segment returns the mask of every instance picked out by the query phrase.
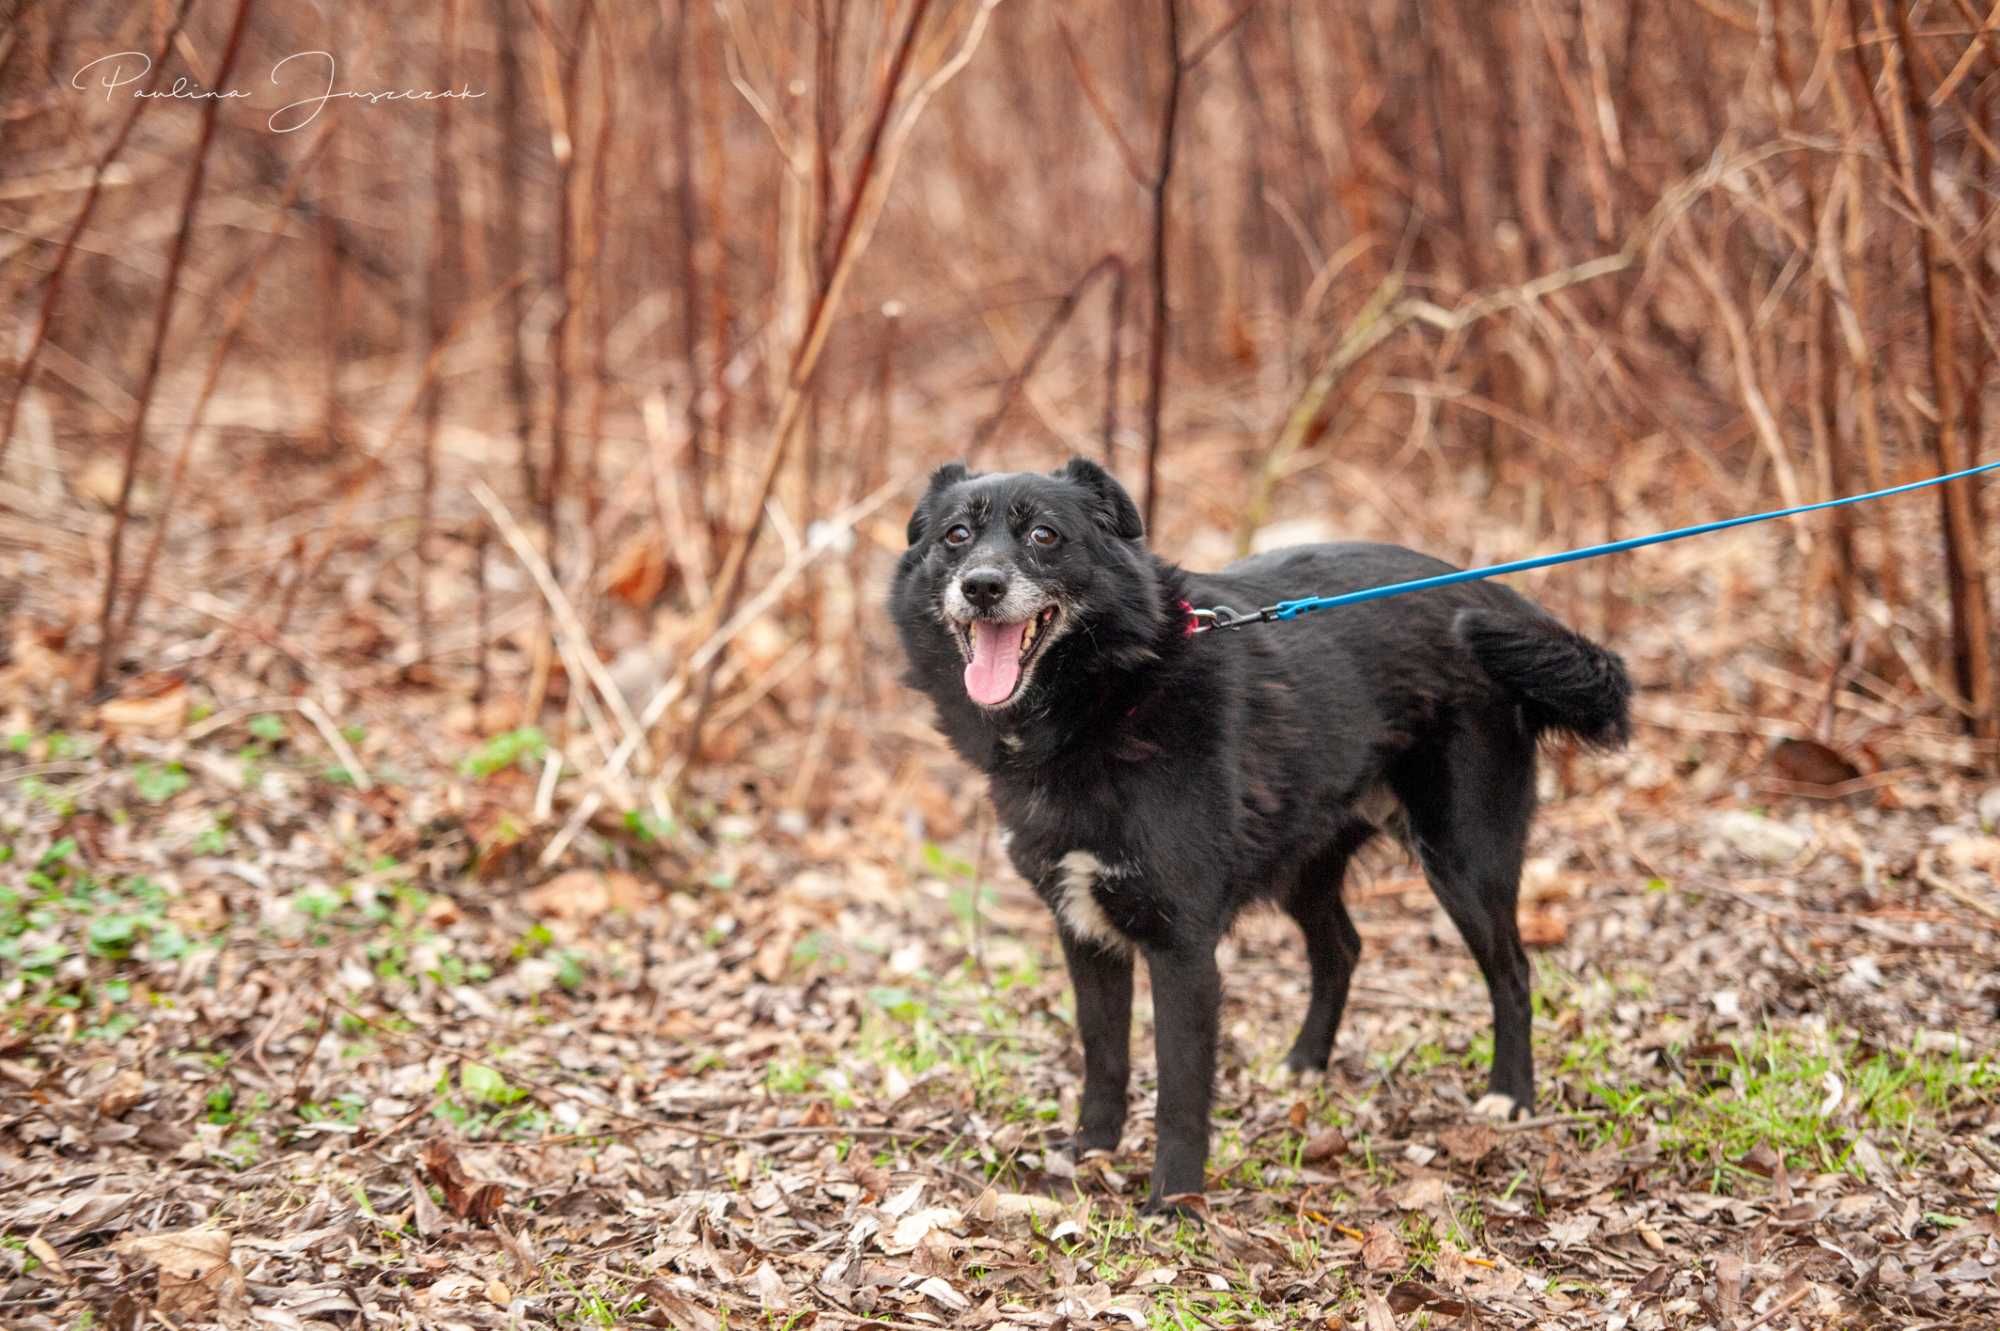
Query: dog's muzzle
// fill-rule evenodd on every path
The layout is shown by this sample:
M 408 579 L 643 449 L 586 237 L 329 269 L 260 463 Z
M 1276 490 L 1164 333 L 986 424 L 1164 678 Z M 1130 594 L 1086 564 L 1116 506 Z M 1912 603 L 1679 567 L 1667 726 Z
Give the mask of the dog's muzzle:
M 966 662 L 964 682 L 968 697 L 983 707 L 998 708 L 1011 703 L 1022 689 L 1041 648 L 1053 635 L 1049 632 L 1062 616 L 1059 605 L 1047 592 L 1001 568 L 984 566 L 966 571 L 948 585 L 942 601 L 943 618 L 954 635 Z

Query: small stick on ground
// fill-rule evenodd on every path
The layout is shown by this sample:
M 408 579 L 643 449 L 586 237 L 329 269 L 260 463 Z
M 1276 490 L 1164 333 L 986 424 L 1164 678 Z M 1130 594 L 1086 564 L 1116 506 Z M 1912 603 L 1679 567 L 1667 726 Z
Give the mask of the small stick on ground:
M 475 679 L 472 700 L 475 727 L 488 698 L 490 685 L 489 664 L 491 614 L 490 609 L 490 588 L 488 572 L 489 526 L 482 523 L 477 525 L 474 537 L 474 567 L 476 610 L 476 644 Z
M 591 643 L 586 629 L 546 563 L 496 494 L 482 481 L 475 480 L 470 490 L 476 500 L 484 507 L 510 548 L 534 580 L 555 619 L 558 628 L 591 683 L 603 697 L 625 737 L 631 738 L 643 730 Z
M 373 789 L 373 782 L 358 756 L 322 707 L 309 698 L 300 698 L 295 705 L 297 710 L 318 732 L 338 762 L 351 778 L 357 790 L 365 792 Z

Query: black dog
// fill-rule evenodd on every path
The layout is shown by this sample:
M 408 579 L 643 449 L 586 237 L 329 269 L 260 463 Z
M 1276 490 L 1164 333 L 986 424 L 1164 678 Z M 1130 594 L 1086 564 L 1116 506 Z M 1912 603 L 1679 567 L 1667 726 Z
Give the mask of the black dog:
M 1403 835 L 1486 976 L 1495 1015 L 1494 1057 L 1483 1113 L 1525 1114 L 1533 1107 L 1529 978 L 1514 911 L 1534 797 L 1537 740 L 1553 731 L 1609 748 L 1627 738 L 1630 685 L 1619 658 L 1567 629 L 1514 591 L 1483 581 L 1354 605 L 1289 622 L 1194 636 L 1190 607 L 1243 608 L 1448 572 L 1450 565 L 1396 546 L 1354 543 L 1296 547 L 1242 560 L 1219 574 L 1191 574 L 1149 552 L 1133 500 L 1103 468 L 1078 458 L 1055 473 L 973 475 L 957 463 L 938 469 L 912 517 L 891 600 L 914 686 L 930 696 L 953 747 L 988 776 L 1014 864 L 1054 911 L 1075 993 L 1086 1067 L 1077 1150 L 1116 1148 L 1126 1112 L 1134 951 L 1144 955 L 1153 981 L 1159 1090 L 1152 1210 L 1203 1190 L 1221 992 L 1214 948 L 1237 912 L 1254 899 L 1276 900 L 1304 931 L 1311 965 L 1311 1003 L 1287 1064 L 1298 1073 L 1326 1067 L 1361 944 L 1340 896 L 1347 860 L 1384 825 Z

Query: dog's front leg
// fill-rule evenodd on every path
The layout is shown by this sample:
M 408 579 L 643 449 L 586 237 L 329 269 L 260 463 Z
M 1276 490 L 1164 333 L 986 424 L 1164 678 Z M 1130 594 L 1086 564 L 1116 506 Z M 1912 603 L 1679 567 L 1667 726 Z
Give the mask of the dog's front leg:
M 1208 936 L 1146 951 L 1154 1002 L 1159 1093 L 1156 1120 L 1158 1143 L 1147 1209 L 1153 1212 L 1178 1211 L 1174 1198 L 1203 1192 L 1219 1019 L 1220 983 L 1214 952 L 1217 939 Z
M 1130 1028 L 1134 965 L 1129 950 L 1108 947 L 1091 940 L 1074 938 L 1063 928 L 1061 940 L 1076 999 L 1077 1022 L 1084 1049 L 1085 1075 L 1076 1145 L 1078 1156 L 1089 1150 L 1116 1151 L 1123 1131 L 1130 1071 Z

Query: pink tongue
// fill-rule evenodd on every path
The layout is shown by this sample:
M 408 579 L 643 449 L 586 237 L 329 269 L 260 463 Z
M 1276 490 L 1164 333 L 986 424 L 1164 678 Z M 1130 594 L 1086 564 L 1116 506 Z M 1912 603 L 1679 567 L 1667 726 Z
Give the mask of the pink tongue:
M 972 625 L 973 660 L 965 667 L 964 680 L 967 693 L 974 701 L 984 705 L 997 705 L 1011 697 L 1019 681 L 1022 642 L 1028 623 L 1000 623 L 977 619 Z

